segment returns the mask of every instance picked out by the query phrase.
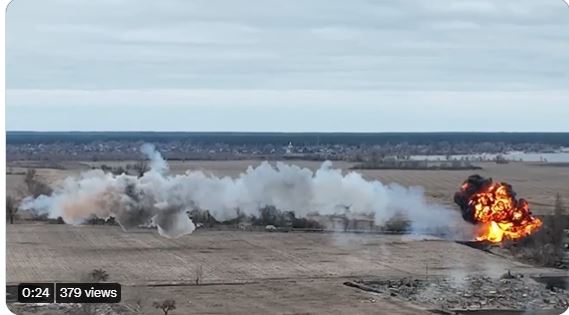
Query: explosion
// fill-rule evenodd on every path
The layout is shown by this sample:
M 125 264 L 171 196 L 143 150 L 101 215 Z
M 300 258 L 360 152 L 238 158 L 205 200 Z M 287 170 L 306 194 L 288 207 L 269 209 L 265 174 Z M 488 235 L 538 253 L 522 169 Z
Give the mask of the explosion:
M 481 241 L 488 241 L 494 243 L 502 242 L 504 239 L 515 240 L 525 237 L 533 233 L 540 228 L 542 224 L 541 220 L 532 216 L 528 202 L 524 199 L 516 199 L 516 194 L 512 189 L 511 185 L 500 182 L 493 182 L 492 179 L 486 179 L 478 175 L 472 175 L 463 183 L 460 189 L 454 196 L 454 200 L 461 208 L 463 218 L 467 221 L 478 225 L 476 240 Z

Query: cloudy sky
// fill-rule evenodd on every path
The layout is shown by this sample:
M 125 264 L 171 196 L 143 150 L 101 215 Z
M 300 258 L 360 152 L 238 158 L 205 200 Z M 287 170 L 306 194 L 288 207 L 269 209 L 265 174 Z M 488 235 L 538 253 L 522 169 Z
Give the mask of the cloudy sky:
M 560 0 L 171 0 L 13 0 L 7 12 L 7 130 L 286 131 L 569 131 L 569 6 Z

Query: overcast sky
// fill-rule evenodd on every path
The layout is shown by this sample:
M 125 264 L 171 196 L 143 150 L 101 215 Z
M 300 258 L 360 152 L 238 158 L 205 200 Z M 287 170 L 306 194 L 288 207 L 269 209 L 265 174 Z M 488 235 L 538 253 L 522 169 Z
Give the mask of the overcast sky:
M 7 12 L 7 130 L 287 131 L 350 131 L 354 132 L 411 131 L 569 131 L 569 7 L 561 0 L 313 0 L 153 0 L 13 0 Z

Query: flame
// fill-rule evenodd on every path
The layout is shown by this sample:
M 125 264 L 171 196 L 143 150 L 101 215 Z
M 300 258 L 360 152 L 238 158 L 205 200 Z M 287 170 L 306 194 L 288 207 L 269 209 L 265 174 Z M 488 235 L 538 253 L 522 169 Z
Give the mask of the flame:
M 533 233 L 540 228 L 542 224 L 541 220 L 532 216 L 529 206 L 526 200 L 522 199 L 516 200 L 515 194 L 512 190 L 510 185 L 503 183 L 493 183 L 491 179 L 482 181 L 481 177 L 476 177 L 474 181 L 470 179 L 465 182 L 457 194 L 460 202 L 461 197 L 466 200 L 466 204 L 463 208 L 463 215 L 471 216 L 468 220 L 478 225 L 476 240 L 497 243 L 501 242 L 506 239 L 515 240 L 525 237 Z M 478 180 L 478 186 L 472 183 Z

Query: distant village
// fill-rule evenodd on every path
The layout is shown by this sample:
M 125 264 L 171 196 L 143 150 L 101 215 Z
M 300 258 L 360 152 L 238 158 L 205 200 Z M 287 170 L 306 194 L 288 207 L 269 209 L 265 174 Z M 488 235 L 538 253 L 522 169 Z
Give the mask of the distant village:
M 412 156 L 437 155 L 443 156 L 440 160 L 452 161 L 451 155 L 463 155 L 485 153 L 490 154 L 492 159 L 500 158 L 500 154 L 512 151 L 551 153 L 560 148 L 554 145 L 535 143 L 511 144 L 500 142 L 462 143 L 437 142 L 424 145 L 402 143 L 374 145 L 364 144 L 359 145 L 339 144 L 296 144 L 290 141 L 288 145 L 256 144 L 195 143 L 189 141 L 170 141 L 153 143 L 166 159 L 173 160 L 203 160 L 278 159 L 329 160 L 337 160 L 366 163 L 368 164 L 395 160 L 400 161 L 410 160 Z M 95 141 L 86 143 L 67 142 L 7 144 L 7 161 L 28 160 L 58 161 L 67 160 L 96 161 L 109 160 L 137 160 L 143 156 L 140 151 L 143 141 Z

